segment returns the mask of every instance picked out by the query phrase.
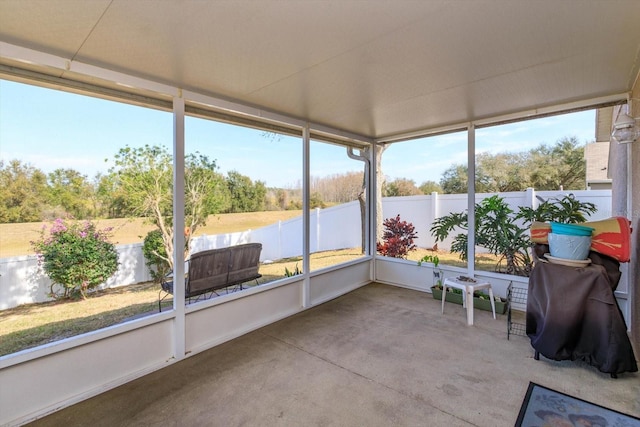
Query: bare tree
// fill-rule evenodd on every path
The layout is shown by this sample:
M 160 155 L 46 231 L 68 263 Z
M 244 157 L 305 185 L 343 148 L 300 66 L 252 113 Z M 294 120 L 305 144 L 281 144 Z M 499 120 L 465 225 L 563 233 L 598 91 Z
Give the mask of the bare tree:
M 166 254 L 155 254 L 163 259 L 173 268 L 173 256 L 174 252 L 173 241 L 174 232 L 172 212 L 173 198 L 173 177 L 172 156 L 165 147 L 147 146 L 139 148 L 124 147 L 115 156 L 115 166 L 109 170 L 115 183 L 128 197 L 128 202 L 134 209 L 136 215 L 148 218 L 161 232 Z M 198 227 L 205 224 L 208 215 L 223 211 L 230 203 L 229 192 L 224 177 L 216 171 L 216 162 L 196 153 L 186 156 L 184 181 L 185 193 L 185 260 L 189 255 L 189 242 Z

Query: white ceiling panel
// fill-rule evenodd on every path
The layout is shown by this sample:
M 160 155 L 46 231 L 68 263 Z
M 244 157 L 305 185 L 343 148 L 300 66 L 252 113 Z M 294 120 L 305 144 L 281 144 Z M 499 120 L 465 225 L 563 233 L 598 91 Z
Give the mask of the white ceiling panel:
M 629 92 L 640 67 L 640 0 L 593 1 L 579 0 L 500 1 L 496 0 L 457 1 L 311 0 L 151 1 L 1 0 L 0 5 L 0 41 L 165 84 L 227 99 L 372 138 L 389 137 L 405 133 Z M 0 63 L 13 64 L 0 53 Z M 83 78 L 67 73 L 68 78 Z
M 0 5 L 0 40 L 46 52 L 72 58 L 81 47 L 110 4 L 110 0 L 72 1 L 55 1 L 43 0 L 31 1 L 1 0 Z

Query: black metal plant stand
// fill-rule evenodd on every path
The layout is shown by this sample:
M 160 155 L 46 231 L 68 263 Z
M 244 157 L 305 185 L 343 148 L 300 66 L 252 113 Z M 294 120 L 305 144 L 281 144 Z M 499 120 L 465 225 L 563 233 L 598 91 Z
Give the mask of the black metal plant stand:
M 508 314 L 507 323 L 507 338 L 509 339 L 511 335 L 526 336 L 526 324 L 513 321 L 512 314 L 512 309 L 515 304 L 518 308 L 522 308 L 526 311 L 527 298 L 528 294 L 528 288 L 524 287 L 514 286 L 513 282 L 510 283 L 507 290 L 507 310 Z

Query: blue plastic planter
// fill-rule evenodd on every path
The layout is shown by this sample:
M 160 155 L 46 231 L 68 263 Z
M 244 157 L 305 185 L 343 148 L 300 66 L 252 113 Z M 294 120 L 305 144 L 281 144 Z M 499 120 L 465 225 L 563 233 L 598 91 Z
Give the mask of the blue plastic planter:
M 591 236 L 595 229 L 590 227 L 574 224 L 567 224 L 563 223 L 551 222 L 551 231 L 555 234 L 577 236 Z
M 585 260 L 588 256 L 591 244 L 591 236 L 582 236 L 558 234 L 554 233 L 549 233 L 548 238 L 550 253 L 552 257 L 574 260 Z

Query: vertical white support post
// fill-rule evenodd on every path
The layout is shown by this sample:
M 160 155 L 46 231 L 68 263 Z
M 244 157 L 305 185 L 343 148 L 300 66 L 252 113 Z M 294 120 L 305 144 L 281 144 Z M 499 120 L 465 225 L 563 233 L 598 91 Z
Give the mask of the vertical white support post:
M 185 238 L 184 233 L 185 223 L 184 204 L 185 206 L 184 191 L 185 187 L 184 183 L 185 167 L 184 161 L 185 151 L 185 142 L 184 121 L 185 103 L 183 98 L 175 97 L 173 101 L 174 135 L 173 148 L 173 216 L 174 238 L 174 286 L 173 307 L 175 311 L 174 324 L 174 357 L 178 360 L 184 359 L 186 345 L 185 336 L 186 332 L 185 309 L 185 288 L 184 283 L 185 267 L 184 254 Z
M 374 208 L 375 198 L 375 166 L 372 164 L 375 158 L 373 150 L 376 144 L 371 144 L 372 149 L 362 150 L 361 152 L 366 158 L 364 167 L 365 191 L 365 200 L 364 231 L 364 242 L 362 242 L 364 249 L 364 255 L 371 255 L 375 253 L 375 230 L 373 224 L 375 224 Z
M 468 276 L 473 278 L 475 270 L 475 185 L 475 125 L 470 122 L 468 129 L 468 172 L 467 176 L 468 182 L 468 238 L 467 249 L 468 261 L 467 259 Z
M 631 226 L 635 229 L 636 236 L 631 241 L 631 261 L 625 264 L 626 282 L 628 295 L 627 312 L 625 313 L 628 317 L 632 343 L 636 349 L 640 349 L 640 244 L 640 240 L 637 235 L 640 224 L 640 168 L 640 140 L 626 145 L 627 173 L 626 178 L 627 216 L 632 222 Z M 640 78 L 637 78 L 632 92 L 629 97 L 628 104 L 628 114 L 636 119 L 640 116 L 637 112 L 640 105 L 638 94 L 640 90 Z M 634 93 L 637 98 L 632 98 Z
M 311 306 L 309 272 L 310 272 L 310 205 L 309 201 L 310 197 L 310 136 L 309 125 L 308 122 L 302 130 L 303 146 L 303 184 L 302 188 L 303 208 L 303 274 L 302 307 L 305 308 Z
M 635 244 L 633 237 L 631 240 L 631 262 L 627 263 L 621 263 L 620 268 L 622 275 L 618 288 L 626 289 L 627 295 L 627 304 L 625 304 L 624 317 L 629 320 L 629 329 L 636 348 L 640 348 L 640 332 L 638 332 L 640 325 L 640 278 L 640 260 L 633 260 L 633 254 L 640 255 L 640 249 L 638 246 L 640 242 L 636 235 Z M 633 221 L 640 215 L 640 212 L 634 212 L 634 203 L 637 207 L 638 202 L 634 200 L 634 179 L 639 172 L 634 170 L 634 164 L 633 160 L 634 156 L 632 145 L 640 143 L 640 141 L 626 144 L 626 169 L 627 173 L 626 178 L 626 217 L 632 222 L 630 226 L 634 227 Z M 631 110 L 627 113 L 631 116 Z
M 377 180 L 378 169 L 376 160 L 378 147 L 376 143 L 371 143 L 369 151 L 369 170 L 367 186 L 366 201 L 368 223 L 367 232 L 368 239 L 367 250 L 367 254 L 372 256 L 373 261 L 371 264 L 370 276 L 371 280 L 377 280 L 377 273 L 376 269 L 377 257 L 377 220 L 377 210 L 378 178 Z
M 525 200 L 522 206 L 525 206 L 534 209 L 537 207 L 538 203 L 536 203 L 535 192 L 534 188 L 528 187 L 525 191 Z

